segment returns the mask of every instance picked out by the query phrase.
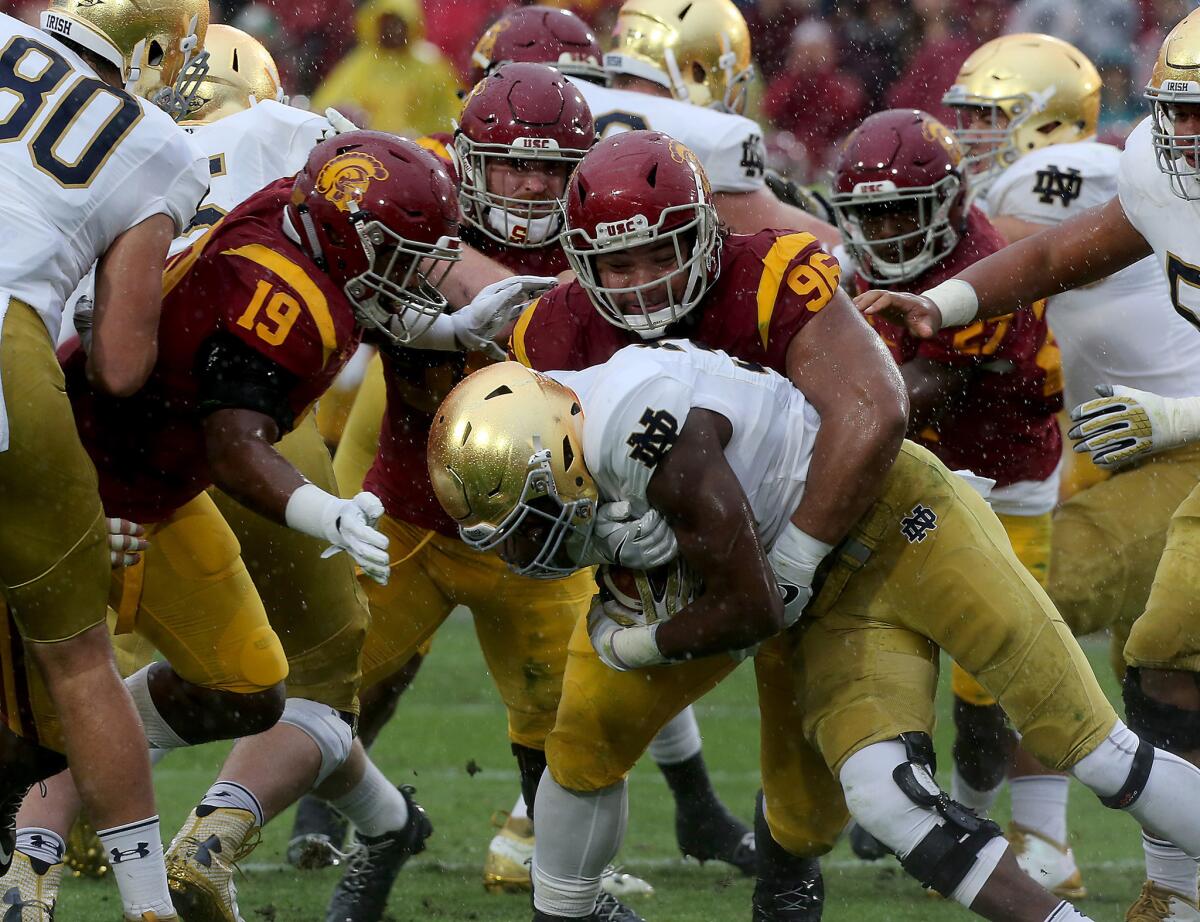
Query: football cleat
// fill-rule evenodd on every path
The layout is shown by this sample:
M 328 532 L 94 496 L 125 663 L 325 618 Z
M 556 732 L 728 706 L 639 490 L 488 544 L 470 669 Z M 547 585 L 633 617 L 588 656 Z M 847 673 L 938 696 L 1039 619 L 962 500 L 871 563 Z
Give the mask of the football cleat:
M 346 856 L 343 850 L 348 824 L 346 820 L 325 801 L 312 795 L 305 795 L 298 804 L 292 831 L 285 858 L 289 864 L 300 870 L 311 870 L 340 865 Z
M 852 851 L 859 859 L 866 861 L 874 861 L 891 854 L 890 850 L 881 842 L 855 822 L 851 822 L 849 834 L 849 840 Z
M 1087 897 L 1087 890 L 1071 849 L 1054 842 L 1038 833 L 1012 823 L 1008 828 L 1007 836 L 1018 863 L 1024 873 L 1043 887 L 1062 899 L 1072 901 Z
M 597 900 L 596 906 L 591 917 L 592 922 L 645 922 L 645 920 L 629 907 L 625 905 L 616 897 L 602 889 Z
M 17 851 L 9 869 L 0 880 L 0 910 L 4 911 L 0 918 L 5 922 L 53 922 L 57 895 L 65 865 L 61 862 L 51 865 Z
M 123 922 L 181 922 L 180 918 L 177 914 L 165 915 L 150 911 L 146 911 L 135 917 L 126 915 Z
M 1200 922 L 1200 908 L 1185 897 L 1160 887 L 1152 881 L 1146 881 L 1137 900 L 1128 909 L 1125 918 L 1126 922 Z
M 0 875 L 7 873 L 15 852 L 17 827 L 16 822 L 17 814 L 28 790 L 28 786 L 20 786 L 8 793 L 0 802 Z
M 237 862 L 248 856 L 259 843 L 260 834 L 250 811 L 228 808 L 214 808 L 202 805 L 192 811 L 166 853 L 166 867 L 169 890 L 176 909 L 187 922 L 244 922 L 238 908 L 234 877 Z
M 754 832 L 744 823 L 729 812 L 721 803 L 717 802 L 714 807 L 708 804 L 698 810 L 683 811 L 677 810 L 675 823 L 677 843 L 684 856 L 694 858 L 702 863 L 706 861 L 721 861 L 731 865 L 748 875 L 756 872 L 757 858 Z
M 601 887 L 602 891 L 618 899 L 629 896 L 649 896 L 654 894 L 654 887 L 647 881 L 634 875 L 623 872 L 619 868 L 609 865 L 603 872 L 601 878 Z
M 483 881 L 486 891 L 494 893 L 528 892 L 531 888 L 530 870 L 534 846 L 533 822 L 527 818 L 517 818 L 498 812 L 491 821 L 497 830 L 489 845 L 483 869 Z
M 756 883 L 752 899 L 752 922 L 819 922 L 822 916 L 824 901 L 824 887 L 819 862 L 815 859 L 809 859 L 805 874 L 783 881 L 771 880 L 760 877 Z
M 72 827 L 67 839 L 64 862 L 74 877 L 85 877 L 99 880 L 111 871 L 104 849 L 95 831 L 87 820 L 81 814 Z
M 357 847 L 350 852 L 349 862 L 333 894 L 326 915 L 326 922 L 377 922 L 382 918 L 392 886 L 400 870 L 410 857 L 423 851 L 433 828 L 425 811 L 413 798 L 414 788 L 404 785 L 399 788 L 408 806 L 409 820 L 403 828 L 372 838 L 356 832 Z M 193 922 L 188 915 L 187 922 Z

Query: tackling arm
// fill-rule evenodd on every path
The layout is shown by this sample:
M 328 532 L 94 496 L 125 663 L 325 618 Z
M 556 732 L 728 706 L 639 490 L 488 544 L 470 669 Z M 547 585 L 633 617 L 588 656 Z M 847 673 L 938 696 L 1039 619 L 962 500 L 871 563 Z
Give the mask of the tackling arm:
M 765 187 L 753 192 L 715 192 L 713 198 L 720 220 L 735 233 L 750 234 L 769 228 L 801 230 L 810 233 L 819 240 L 824 247 L 830 250 L 841 242 L 841 236 L 836 228 L 798 208 L 780 201 Z

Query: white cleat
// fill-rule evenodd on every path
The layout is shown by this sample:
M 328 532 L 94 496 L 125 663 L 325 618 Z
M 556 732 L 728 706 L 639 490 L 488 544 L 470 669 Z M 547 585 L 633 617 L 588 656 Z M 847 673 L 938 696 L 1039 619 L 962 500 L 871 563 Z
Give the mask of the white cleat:
M 619 899 L 631 896 L 649 896 L 655 892 L 654 888 L 648 881 L 622 871 L 616 867 L 611 865 L 604 869 L 601 879 L 601 887 L 603 891 Z
M 1064 900 L 1078 900 L 1087 896 L 1087 891 L 1072 851 L 1069 847 L 1056 843 L 1038 833 L 1013 824 L 1009 826 L 1007 836 L 1018 864 L 1024 873 L 1044 888 Z
M 531 888 L 530 871 L 534 847 L 533 823 L 527 818 L 515 818 L 502 813 L 493 818 L 493 824 L 499 828 L 490 843 L 484 865 L 483 880 L 485 889 L 493 893 L 516 892 L 528 892 Z M 502 822 L 498 822 L 500 816 L 506 817 Z
M 1152 881 L 1146 881 L 1138 898 L 1127 911 L 1125 918 L 1126 922 L 1200 922 L 1200 908 L 1184 897 L 1160 887 Z
M 33 859 L 16 850 L 9 871 L 0 879 L 0 918 L 6 922 L 53 922 L 57 895 L 65 866 L 61 861 L 50 866 L 37 859 Z

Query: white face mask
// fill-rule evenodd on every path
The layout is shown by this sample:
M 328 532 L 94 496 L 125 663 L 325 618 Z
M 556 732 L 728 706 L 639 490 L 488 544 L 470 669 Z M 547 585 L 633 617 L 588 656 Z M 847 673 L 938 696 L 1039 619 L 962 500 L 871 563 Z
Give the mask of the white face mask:
M 499 235 L 510 242 L 517 243 L 539 244 L 554 239 L 560 231 L 561 219 L 558 214 L 551 213 L 542 217 L 526 218 L 493 206 L 487 209 L 486 218 L 488 225 Z

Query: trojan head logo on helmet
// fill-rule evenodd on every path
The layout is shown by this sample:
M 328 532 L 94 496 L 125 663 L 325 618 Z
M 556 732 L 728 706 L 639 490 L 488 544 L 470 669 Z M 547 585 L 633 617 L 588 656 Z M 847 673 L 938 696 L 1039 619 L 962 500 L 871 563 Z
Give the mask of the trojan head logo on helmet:
M 602 63 L 602 53 L 595 35 L 583 20 L 570 11 L 543 6 L 527 6 L 505 13 L 480 37 L 472 55 L 472 80 L 477 83 L 498 67 L 510 63 L 538 63 L 550 65 L 566 75 L 601 83 L 608 82 Z
M 561 243 L 570 264 L 595 307 L 607 321 L 648 339 L 662 336 L 669 325 L 696 308 L 719 272 L 720 262 L 718 220 L 706 174 L 694 154 L 679 142 L 659 132 L 629 131 L 601 141 L 583 159 L 571 177 L 567 198 L 567 228 Z M 642 269 L 614 266 L 614 262 L 643 263 Z M 645 271 L 652 260 L 654 272 Z
M 598 491 L 584 464 L 581 409 L 576 396 L 568 387 L 512 361 L 489 366 L 467 377 L 447 396 L 436 413 L 429 437 L 427 460 L 434 492 L 442 506 L 458 522 L 463 542 L 480 551 L 497 549 L 515 573 L 540 578 L 559 578 L 577 570 L 574 560 L 584 558 L 591 541 Z
M 749 87 L 754 78 L 749 32 L 744 18 L 731 0 L 626 0 L 619 12 L 611 51 L 604 56 L 604 68 L 611 74 L 626 74 L 648 80 L 664 87 L 678 100 L 716 109 L 740 113 L 744 111 Z
M 314 260 L 344 291 L 360 324 L 394 343 L 404 344 L 423 333 L 448 306 L 437 286 L 459 257 L 459 211 L 454 182 L 440 158 L 410 141 L 379 132 L 351 131 L 316 145 L 296 179 L 286 219 Z
M 955 109 L 957 121 L 956 135 L 964 147 L 972 199 L 983 194 L 990 183 L 1022 155 L 1045 146 L 1089 139 L 1096 135 L 1100 104 L 1101 78 L 1089 59 L 1073 45 L 1052 36 L 1039 34 L 1013 34 L 1000 37 L 980 46 L 964 63 L 942 102 Z
M 591 111 L 575 86 L 554 68 L 539 64 L 505 64 L 478 83 L 465 104 L 455 136 L 455 147 L 463 167 L 460 194 L 465 220 L 489 238 L 508 246 L 531 248 L 546 246 L 558 237 L 562 229 L 562 203 L 570 170 L 596 141 Z
M 186 117 L 207 68 L 207 55 L 202 51 L 210 18 L 208 0 L 51 0 L 49 8 L 41 14 L 40 23 L 42 30 L 72 42 L 111 63 L 117 68 L 127 91 L 148 99 L 161 107 L 177 120 Z
M 205 40 L 208 70 L 198 86 L 184 124 L 208 124 L 245 110 L 257 102 L 272 100 L 283 103 L 287 102 L 276 65 L 270 53 L 257 39 L 238 29 L 223 24 L 214 24 L 209 27 Z
M 862 275 L 873 284 L 885 286 L 915 279 L 950 254 L 958 243 L 966 211 L 962 150 L 951 131 L 931 116 L 919 110 L 889 110 L 871 116 L 848 137 L 835 164 L 832 207 L 847 248 Z
M 1179 134 L 1176 129 L 1180 106 L 1200 106 L 1200 10 L 1195 10 L 1173 28 L 1162 45 L 1145 92 L 1152 106 L 1152 141 L 1159 169 L 1169 177 L 1172 191 L 1184 200 L 1200 200 L 1200 134 Z

